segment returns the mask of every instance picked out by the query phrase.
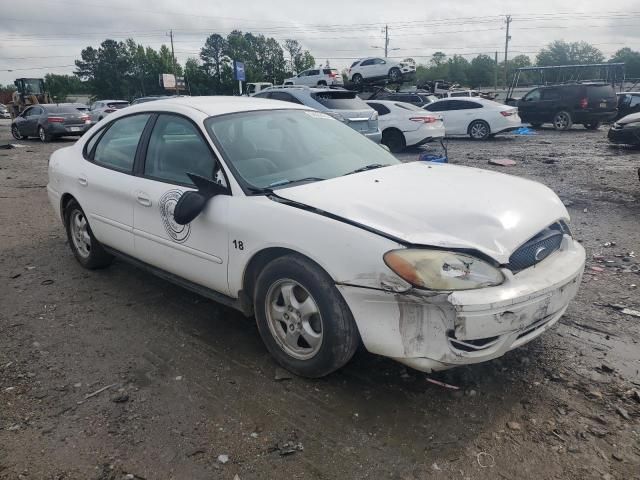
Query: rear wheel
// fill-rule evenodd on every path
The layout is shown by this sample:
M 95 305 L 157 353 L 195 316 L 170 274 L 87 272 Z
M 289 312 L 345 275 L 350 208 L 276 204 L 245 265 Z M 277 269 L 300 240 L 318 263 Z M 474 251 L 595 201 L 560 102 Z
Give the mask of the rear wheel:
M 383 132 L 382 137 L 381 143 L 389 148 L 392 153 L 398 153 L 402 151 L 406 148 L 406 141 L 404 135 L 401 131 L 394 129 L 388 129 Z
M 327 82 L 325 81 L 319 81 L 317 85 L 320 86 L 327 86 Z
M 395 67 L 389 70 L 389 79 L 394 82 L 397 82 L 401 80 L 402 76 L 401 70 Z
M 324 376 L 342 367 L 351 359 L 359 344 L 359 334 L 350 310 L 329 276 L 311 261 L 297 254 L 293 254 L 278 258 L 268 264 L 258 277 L 254 300 L 257 324 L 262 339 L 271 354 L 285 368 L 298 375 L 315 378 Z
M 555 114 L 553 121 L 554 128 L 557 130 L 563 131 L 571 129 L 573 122 L 572 118 L 570 113 L 566 111 L 560 111 Z
M 103 268 L 111 264 L 113 260 L 113 256 L 106 252 L 102 246 L 93 235 L 86 216 L 82 209 L 75 200 L 71 200 L 65 209 L 64 213 L 65 225 L 69 244 L 74 255 L 78 261 L 84 268 L 91 269 L 96 269 Z
M 18 125 L 13 124 L 11 128 L 11 132 L 14 139 L 18 140 L 22 140 L 28 138 L 25 136 L 21 135 L 17 126 Z
M 52 140 L 52 136 L 50 134 L 46 133 L 45 129 L 41 126 L 38 129 L 38 136 L 42 142 L 48 142 Z
M 469 136 L 474 140 L 486 140 L 491 135 L 491 131 L 490 127 L 488 123 L 482 120 L 475 120 L 469 125 L 468 130 Z
M 357 73 L 355 74 L 354 74 L 352 78 L 352 82 L 356 85 L 361 85 L 363 82 L 363 78 L 361 74 Z
M 586 129 L 593 130 L 597 130 L 601 127 L 602 123 L 601 121 L 598 121 L 590 123 L 585 123 L 584 125 Z

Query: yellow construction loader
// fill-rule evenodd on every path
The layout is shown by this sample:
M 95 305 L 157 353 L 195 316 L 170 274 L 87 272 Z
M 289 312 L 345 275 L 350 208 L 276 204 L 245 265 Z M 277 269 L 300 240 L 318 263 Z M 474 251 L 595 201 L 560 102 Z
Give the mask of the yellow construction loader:
M 46 104 L 51 103 L 51 99 L 49 93 L 45 91 L 45 86 L 43 78 L 20 78 L 13 81 L 17 89 L 12 95 L 12 100 L 7 106 L 9 109 L 13 119 L 29 106 L 37 104 Z

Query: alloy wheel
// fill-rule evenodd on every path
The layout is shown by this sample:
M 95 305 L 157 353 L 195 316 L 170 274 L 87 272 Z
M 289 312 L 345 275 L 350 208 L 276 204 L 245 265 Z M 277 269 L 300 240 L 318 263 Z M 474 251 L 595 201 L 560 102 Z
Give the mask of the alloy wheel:
M 485 138 L 488 134 L 488 128 L 486 124 L 482 122 L 476 122 L 471 126 L 470 133 L 472 138 L 477 139 L 481 139 Z
M 290 279 L 282 279 L 272 284 L 267 293 L 265 300 L 267 323 L 271 334 L 282 350 L 288 355 L 298 360 L 308 360 L 317 354 L 322 344 L 323 336 L 323 324 L 318 305 L 307 289 L 297 282 Z
M 88 224 L 85 216 L 83 212 L 75 209 L 71 215 L 70 221 L 71 237 L 75 248 L 80 256 L 87 259 L 91 253 L 91 238 L 88 231 Z

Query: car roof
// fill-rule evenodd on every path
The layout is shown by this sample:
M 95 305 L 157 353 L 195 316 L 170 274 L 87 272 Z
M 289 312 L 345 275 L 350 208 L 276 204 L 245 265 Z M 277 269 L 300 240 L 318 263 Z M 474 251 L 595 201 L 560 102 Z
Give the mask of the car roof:
M 271 99 L 267 99 L 256 97 L 224 96 L 201 96 L 197 97 L 176 97 L 156 101 L 150 104 L 140 103 L 142 104 L 132 106 L 130 111 L 144 111 L 150 109 L 156 109 L 158 105 L 167 106 L 173 105 L 187 107 L 197 110 L 209 116 L 215 116 L 233 113 L 262 110 L 293 109 L 298 109 L 309 110 L 307 106 Z

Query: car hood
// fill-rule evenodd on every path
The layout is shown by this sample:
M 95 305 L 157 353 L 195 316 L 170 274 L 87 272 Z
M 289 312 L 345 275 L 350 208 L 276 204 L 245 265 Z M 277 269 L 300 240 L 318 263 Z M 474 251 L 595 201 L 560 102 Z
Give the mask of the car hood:
M 626 116 L 618 120 L 616 123 L 621 124 L 626 124 L 630 123 L 639 122 L 640 120 L 640 113 L 635 113 Z
M 422 162 L 412 162 L 297 186 L 276 190 L 277 196 L 304 204 L 376 230 L 410 244 L 451 248 L 475 249 L 491 257 L 502 264 L 507 263 L 510 255 L 521 245 L 543 229 L 560 219 L 569 220 L 567 210 L 555 193 L 542 184 L 517 177 L 480 169 Z

